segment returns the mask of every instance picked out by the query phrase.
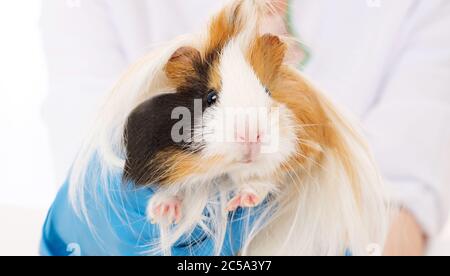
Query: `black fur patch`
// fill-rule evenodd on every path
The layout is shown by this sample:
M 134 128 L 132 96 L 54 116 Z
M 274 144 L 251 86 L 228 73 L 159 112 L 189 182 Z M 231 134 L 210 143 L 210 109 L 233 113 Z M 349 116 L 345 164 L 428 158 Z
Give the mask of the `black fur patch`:
M 210 67 L 213 62 L 218 56 L 218 51 L 208 55 L 205 61 L 197 60 L 193 62 L 196 75 L 187 77 L 186 84 L 177 88 L 176 93 L 160 95 L 150 99 L 138 106 L 131 114 L 128 119 L 124 135 L 127 154 L 124 175 L 124 180 L 130 180 L 137 185 L 146 185 L 164 182 L 164 177 L 159 173 L 164 171 L 162 159 L 160 163 L 154 158 L 158 153 L 168 151 L 190 151 L 189 145 L 189 141 L 175 142 L 172 138 L 172 130 L 174 126 L 180 120 L 176 120 L 171 119 L 173 110 L 178 107 L 185 107 L 190 111 L 191 117 L 191 126 L 193 126 L 195 120 L 194 115 L 194 102 L 197 98 L 202 100 L 202 113 L 207 107 L 207 95 L 211 88 L 208 85 Z M 191 128 L 183 131 L 192 133 Z

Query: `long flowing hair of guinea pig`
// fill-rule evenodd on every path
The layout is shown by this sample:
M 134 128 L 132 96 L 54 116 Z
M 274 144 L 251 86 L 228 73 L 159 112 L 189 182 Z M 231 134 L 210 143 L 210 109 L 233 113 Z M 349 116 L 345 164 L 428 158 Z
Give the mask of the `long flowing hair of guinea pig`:
M 301 73 L 292 68 L 288 70 L 315 94 L 329 121 L 329 129 L 334 132 L 342 151 L 315 144 L 315 141 L 300 140 L 302 144 L 320 149 L 324 157 L 320 163 L 313 160 L 309 167 L 301 164 L 288 166 L 289 171 L 280 178 L 280 182 L 285 183 L 271 205 L 272 209 L 264 214 L 265 221 L 258 219 L 259 226 L 254 226 L 248 234 L 248 241 L 242 251 L 243 255 L 340 255 L 349 254 L 361 256 L 370 255 L 382 255 L 389 220 L 391 216 L 388 195 L 385 189 L 369 148 L 361 135 L 362 131 L 350 114 L 346 114 L 343 109 L 339 109 L 333 104 Z M 351 168 L 351 173 L 346 169 Z

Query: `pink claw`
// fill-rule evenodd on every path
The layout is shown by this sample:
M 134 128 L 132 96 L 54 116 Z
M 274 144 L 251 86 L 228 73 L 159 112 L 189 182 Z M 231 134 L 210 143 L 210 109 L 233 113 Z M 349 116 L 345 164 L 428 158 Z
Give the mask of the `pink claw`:
M 259 197 L 253 193 L 244 192 L 239 194 L 230 201 L 227 206 L 227 211 L 231 212 L 234 211 L 240 207 L 247 208 L 251 208 L 257 206 L 261 201 Z
M 150 216 L 152 220 L 153 223 L 159 223 L 168 222 L 171 224 L 180 222 L 182 217 L 181 206 L 181 201 L 177 199 L 170 199 L 166 201 L 156 205 L 155 207 L 151 209 Z

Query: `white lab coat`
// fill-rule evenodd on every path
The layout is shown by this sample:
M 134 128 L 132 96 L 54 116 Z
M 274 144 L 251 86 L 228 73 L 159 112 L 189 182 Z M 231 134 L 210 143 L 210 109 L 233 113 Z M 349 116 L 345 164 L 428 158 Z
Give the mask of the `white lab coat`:
M 362 121 L 384 177 L 393 192 L 393 201 L 410 209 L 430 236 L 436 235 L 445 223 L 448 215 L 450 196 L 450 0 L 348 0 L 344 1 L 326 0 L 292 0 L 293 28 L 312 51 L 312 58 L 304 70 L 334 101 L 352 112 Z M 48 58 L 50 78 L 50 91 L 45 110 L 60 176 L 67 172 L 100 99 L 108 90 L 126 67 L 154 45 L 184 33 L 198 30 L 208 19 L 211 12 L 220 8 L 223 1 L 197 0 L 44 0 L 42 23 L 45 47 Z

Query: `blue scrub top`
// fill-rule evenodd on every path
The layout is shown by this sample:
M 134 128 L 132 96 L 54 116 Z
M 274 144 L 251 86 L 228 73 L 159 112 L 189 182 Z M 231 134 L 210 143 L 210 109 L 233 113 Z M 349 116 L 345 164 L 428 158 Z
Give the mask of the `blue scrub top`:
M 159 236 L 159 228 L 148 221 L 145 212 L 148 201 L 153 194 L 153 190 L 146 188 L 137 189 L 134 185 L 125 185 L 122 181 L 122 173 L 111 173 L 108 177 L 109 186 L 107 190 L 99 188 L 98 179 L 98 162 L 91 162 L 86 179 L 85 195 L 90 223 L 76 214 L 69 201 L 68 194 L 68 183 L 66 182 L 60 190 L 48 214 L 43 230 L 43 235 L 40 248 L 40 254 L 44 256 L 137 256 L 148 255 Z M 212 240 L 198 227 L 189 235 L 180 240 L 172 249 L 172 256 L 209 256 L 214 254 L 214 248 Z M 238 253 L 242 244 L 243 228 L 246 220 L 242 219 L 244 211 L 240 209 L 230 217 L 230 221 L 221 255 L 232 256 Z

